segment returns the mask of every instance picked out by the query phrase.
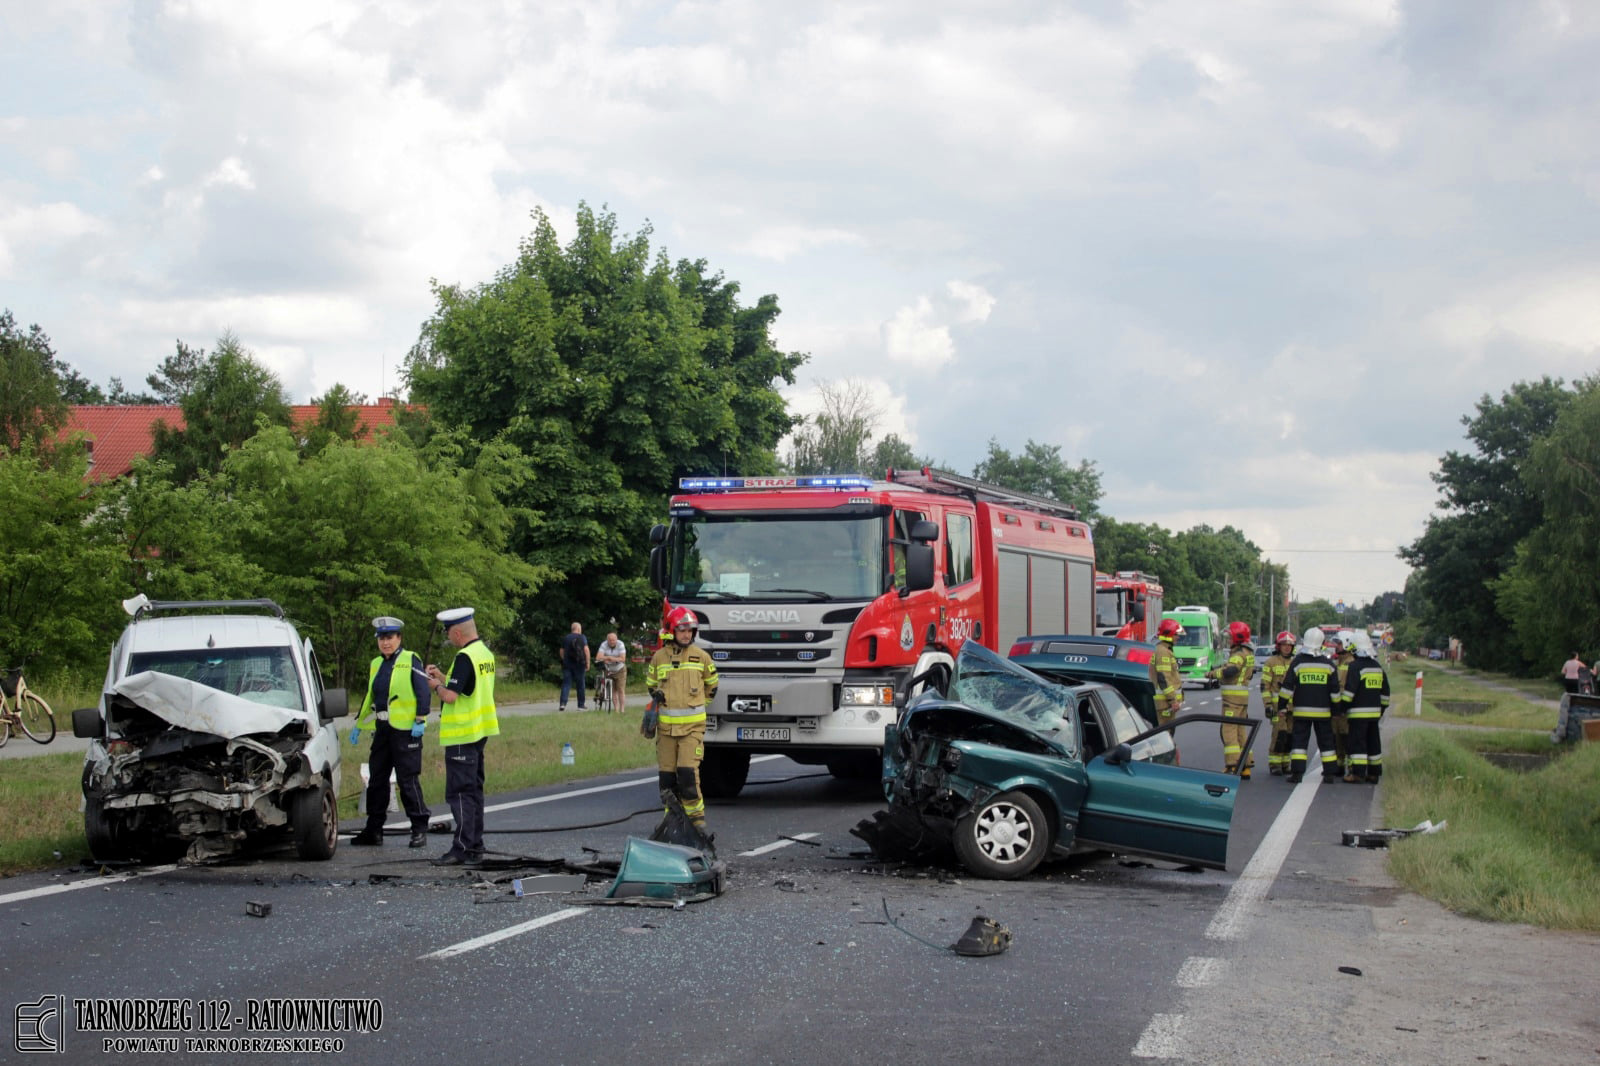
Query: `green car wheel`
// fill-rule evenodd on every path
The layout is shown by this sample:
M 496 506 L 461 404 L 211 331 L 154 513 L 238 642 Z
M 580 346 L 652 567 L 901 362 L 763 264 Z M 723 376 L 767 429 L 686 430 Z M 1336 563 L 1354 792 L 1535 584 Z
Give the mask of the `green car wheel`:
M 1050 831 L 1043 813 L 1037 802 L 1022 792 L 1013 791 L 994 796 L 955 822 L 954 847 L 963 865 L 979 876 L 997 879 L 1017 879 L 1034 871 L 1050 849 Z

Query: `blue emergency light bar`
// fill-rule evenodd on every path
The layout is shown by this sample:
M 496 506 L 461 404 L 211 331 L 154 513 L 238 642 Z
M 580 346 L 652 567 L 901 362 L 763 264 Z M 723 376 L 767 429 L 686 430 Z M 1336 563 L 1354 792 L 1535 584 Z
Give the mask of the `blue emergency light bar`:
M 687 492 L 747 491 L 781 489 L 869 489 L 873 483 L 871 479 L 860 475 L 812 475 L 808 476 L 749 477 L 726 478 L 694 477 L 679 478 L 679 490 Z

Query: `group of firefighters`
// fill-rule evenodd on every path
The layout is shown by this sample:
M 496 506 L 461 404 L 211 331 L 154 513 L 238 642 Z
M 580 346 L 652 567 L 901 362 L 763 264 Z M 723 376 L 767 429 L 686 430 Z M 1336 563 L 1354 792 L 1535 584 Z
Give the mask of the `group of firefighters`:
M 1382 751 L 1378 721 L 1390 703 L 1390 684 L 1365 631 L 1331 631 L 1313 626 L 1300 641 L 1289 630 L 1277 633 L 1275 652 L 1262 664 L 1260 686 L 1266 718 L 1273 723 L 1268 772 L 1295 784 L 1304 779 L 1310 740 L 1314 732 L 1324 780 L 1376 784 L 1382 773 Z M 1256 669 L 1251 633 L 1248 624 L 1236 621 L 1229 624 L 1230 650 L 1225 663 L 1205 676 L 1220 683 L 1223 716 L 1240 721 L 1221 726 L 1225 770 L 1249 779 L 1253 765 L 1253 753 L 1245 751 L 1250 684 Z M 1183 706 L 1182 679 L 1173 645 L 1183 629 L 1175 619 L 1161 621 L 1150 669 L 1158 715 L 1162 723 L 1174 717 Z

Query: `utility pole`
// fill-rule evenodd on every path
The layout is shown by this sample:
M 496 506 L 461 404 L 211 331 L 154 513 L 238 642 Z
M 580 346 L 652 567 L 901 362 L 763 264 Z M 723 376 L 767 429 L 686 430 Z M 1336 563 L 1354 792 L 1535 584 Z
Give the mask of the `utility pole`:
M 1267 631 L 1270 635 L 1275 629 L 1275 571 L 1269 571 L 1269 586 L 1268 609 L 1269 613 Z
M 1217 582 L 1223 587 L 1224 592 L 1223 609 L 1223 622 L 1225 626 L 1230 621 L 1228 611 L 1230 582 L 1227 574 L 1225 574 L 1221 582 Z

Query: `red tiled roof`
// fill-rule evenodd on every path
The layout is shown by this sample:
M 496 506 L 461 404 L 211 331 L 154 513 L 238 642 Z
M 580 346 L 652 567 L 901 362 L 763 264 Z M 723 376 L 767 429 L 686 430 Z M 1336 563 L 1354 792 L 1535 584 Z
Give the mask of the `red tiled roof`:
M 172 429 L 186 428 L 181 408 L 175 405 L 74 405 L 69 410 L 69 417 L 58 438 L 63 439 L 81 431 L 85 436 L 91 460 L 87 476 L 92 481 L 110 481 L 130 473 L 133 458 L 151 452 L 155 423 L 162 420 Z M 392 426 L 395 421 L 395 402 L 387 396 L 374 405 L 356 405 L 351 408 L 357 415 L 357 434 L 363 439 L 371 439 L 379 428 Z M 317 405 L 292 405 L 290 409 L 294 426 L 305 426 L 313 423 L 319 412 Z

